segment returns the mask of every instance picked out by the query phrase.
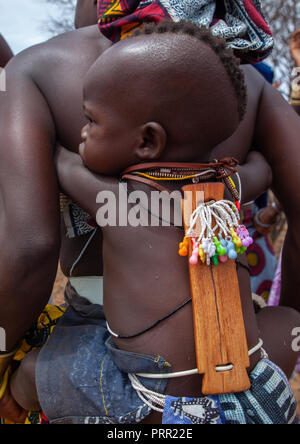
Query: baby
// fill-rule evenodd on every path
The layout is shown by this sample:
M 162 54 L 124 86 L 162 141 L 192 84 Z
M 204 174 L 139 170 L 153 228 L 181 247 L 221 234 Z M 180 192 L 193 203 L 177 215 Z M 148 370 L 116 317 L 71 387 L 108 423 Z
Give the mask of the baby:
M 249 374 L 252 388 L 247 392 L 215 397 L 202 396 L 202 375 L 195 374 L 163 379 L 162 374 L 187 371 L 196 367 L 188 262 L 178 255 L 178 245 L 183 236 L 183 227 L 174 223 L 172 215 L 166 224 L 162 208 L 145 207 L 141 201 L 137 211 L 144 214 L 143 225 L 123 223 L 123 215 L 117 211 L 111 224 L 102 223 L 104 270 L 104 306 L 89 304 L 70 289 L 67 300 L 69 307 L 47 342 L 38 355 L 27 356 L 12 379 L 11 388 L 14 398 L 27 409 L 36 408 L 38 403 L 51 423 L 264 423 L 296 423 L 294 400 L 286 377 L 279 366 L 290 376 L 298 355 L 292 349 L 292 329 L 299 324 L 299 314 L 285 307 L 265 308 L 255 315 L 250 288 L 248 271 L 242 259 L 238 261 L 238 275 L 248 347 L 252 350 L 262 339 L 270 360 L 259 349 L 250 356 Z M 102 196 L 110 198 L 117 209 L 123 208 L 123 195 L 128 196 L 127 217 L 133 208 L 130 193 L 139 191 L 150 197 L 153 181 L 120 180 L 123 171 L 136 164 L 153 163 L 205 163 L 214 162 L 216 149 L 224 157 L 233 156 L 239 160 L 244 202 L 253 199 L 270 186 L 272 173 L 260 153 L 244 151 L 231 152 L 226 142 L 232 135 L 246 112 L 246 93 L 242 73 L 236 60 L 221 40 L 189 23 L 164 22 L 158 26 L 146 26 L 143 30 L 108 49 L 91 68 L 84 82 L 84 108 L 88 123 L 83 129 L 79 155 L 58 147 L 56 157 L 57 171 L 61 189 L 100 222 L 97 213 L 107 205 Z M 29 399 L 17 389 L 27 379 L 29 387 L 37 386 L 36 399 Z M 188 181 L 164 181 L 164 186 L 171 192 L 180 190 Z M 157 378 L 138 377 L 142 373 L 157 373 Z M 284 404 L 277 402 L 284 391 L 286 398 Z M 274 386 L 265 387 L 266 381 L 276 381 Z M 108 204 L 106 212 L 114 211 Z M 193 414 L 188 413 L 192 405 Z

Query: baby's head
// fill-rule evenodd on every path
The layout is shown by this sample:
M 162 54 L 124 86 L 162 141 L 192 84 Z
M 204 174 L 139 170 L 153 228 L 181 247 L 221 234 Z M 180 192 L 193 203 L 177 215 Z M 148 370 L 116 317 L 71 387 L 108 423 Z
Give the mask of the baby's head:
M 211 149 L 232 135 L 243 118 L 246 106 L 246 89 L 242 72 L 237 61 L 230 50 L 226 49 L 224 41 L 212 36 L 210 32 L 187 22 L 164 22 L 158 25 L 147 25 L 133 36 L 114 45 L 102 54 L 89 71 L 84 82 L 84 110 L 89 122 L 82 130 L 83 143 L 80 150 L 82 156 L 87 167 L 96 172 L 109 175 L 118 174 L 128 166 L 146 161 L 203 162 L 208 160 Z

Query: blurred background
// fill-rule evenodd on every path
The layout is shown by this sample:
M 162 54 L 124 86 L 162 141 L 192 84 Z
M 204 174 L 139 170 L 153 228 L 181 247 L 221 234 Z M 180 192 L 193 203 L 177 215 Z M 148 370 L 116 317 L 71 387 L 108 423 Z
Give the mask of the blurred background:
M 0 0 L 0 32 L 9 44 L 15 54 L 28 47 L 46 40 L 57 34 L 64 32 L 73 28 L 73 19 L 76 0 Z

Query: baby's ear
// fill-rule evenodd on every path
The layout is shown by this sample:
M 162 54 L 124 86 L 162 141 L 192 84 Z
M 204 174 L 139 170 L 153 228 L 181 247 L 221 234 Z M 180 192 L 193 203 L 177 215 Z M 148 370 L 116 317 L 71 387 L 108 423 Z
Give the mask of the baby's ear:
M 154 122 L 149 122 L 140 127 L 140 141 L 135 153 L 141 161 L 151 160 L 155 160 L 160 158 L 165 150 L 167 138 L 166 132 L 162 126 L 158 123 Z

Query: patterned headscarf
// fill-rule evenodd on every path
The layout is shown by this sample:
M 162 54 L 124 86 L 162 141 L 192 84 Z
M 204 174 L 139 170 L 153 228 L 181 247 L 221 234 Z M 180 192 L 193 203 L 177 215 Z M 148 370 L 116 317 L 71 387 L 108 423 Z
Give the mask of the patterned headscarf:
M 261 0 L 98 0 L 98 24 L 101 32 L 112 41 L 116 42 L 131 34 L 137 28 L 148 22 L 153 22 L 157 23 L 164 20 L 172 20 L 176 22 L 183 20 L 190 21 L 200 26 L 204 26 L 210 29 L 213 35 L 223 37 L 227 42 L 229 47 L 233 49 L 236 55 L 244 61 L 252 63 L 260 61 L 267 57 L 273 48 L 273 40 L 272 33 L 262 14 L 261 7 Z

